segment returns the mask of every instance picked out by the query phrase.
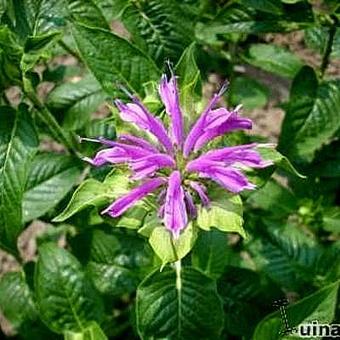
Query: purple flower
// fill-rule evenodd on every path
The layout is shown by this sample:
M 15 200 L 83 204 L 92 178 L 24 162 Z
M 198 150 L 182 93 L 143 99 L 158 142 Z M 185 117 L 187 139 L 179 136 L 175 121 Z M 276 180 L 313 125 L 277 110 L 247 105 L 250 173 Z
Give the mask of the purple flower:
M 157 145 L 152 142 L 136 136 L 125 134 L 118 136 L 118 141 L 109 141 L 99 137 L 97 141 L 108 147 L 98 152 L 94 159 L 84 158 L 94 166 L 100 166 L 106 163 L 116 164 L 120 163 L 128 165 L 132 173 L 132 180 L 142 180 L 141 184 L 115 201 L 101 213 L 108 214 L 112 217 L 118 217 L 140 200 L 149 194 L 159 190 L 157 202 L 161 205 L 157 214 L 164 222 L 165 226 L 172 234 L 175 239 L 187 225 L 189 220 L 196 218 L 197 214 L 195 199 L 199 200 L 203 206 L 208 208 L 210 204 L 206 186 L 202 183 L 208 179 L 215 182 L 230 192 L 238 193 L 246 189 L 251 190 L 255 188 L 254 184 L 250 183 L 242 171 L 251 168 L 262 168 L 273 164 L 263 160 L 257 150 L 258 144 L 250 144 L 211 150 L 205 153 L 196 155 L 203 146 L 213 139 L 226 133 L 238 129 L 251 129 L 252 123 L 250 119 L 239 117 L 240 106 L 230 111 L 225 108 L 216 108 L 217 103 L 226 89 L 226 85 L 217 93 L 213 97 L 201 115 L 193 125 L 187 134 L 184 129 L 183 115 L 180 108 L 176 77 L 172 74 L 170 80 L 163 74 L 159 88 L 159 93 L 171 122 L 169 132 L 160 119 L 153 116 L 141 102 L 135 97 L 131 95 L 132 103 L 126 104 L 119 100 L 115 101 L 122 120 L 135 124 L 142 130 L 146 130 L 158 140 Z M 192 173 L 196 174 L 196 180 L 192 180 Z

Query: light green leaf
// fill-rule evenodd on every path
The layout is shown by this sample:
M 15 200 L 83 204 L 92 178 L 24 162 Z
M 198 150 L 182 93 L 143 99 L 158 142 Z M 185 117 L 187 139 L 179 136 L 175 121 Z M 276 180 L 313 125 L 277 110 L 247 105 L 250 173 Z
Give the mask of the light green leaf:
M 195 116 L 197 116 L 196 104 L 199 100 L 201 96 L 202 92 L 200 71 L 196 63 L 195 58 L 196 45 L 197 44 L 193 43 L 185 49 L 182 55 L 175 68 L 175 72 L 178 77 L 179 88 L 181 108 L 183 113 L 186 118 L 186 122 L 188 123 L 193 120 Z
M 92 322 L 91 325 L 84 329 L 83 332 L 77 333 L 69 331 L 66 331 L 64 335 L 64 340 L 106 340 L 108 339 L 103 331 L 100 327 L 96 322 Z
M 193 35 L 192 25 L 188 24 L 188 17 L 186 21 L 181 20 L 182 13 L 177 4 L 164 0 L 149 0 L 151 1 L 128 2 L 121 17 L 121 19 L 126 27 L 132 35 L 132 40 L 135 44 L 148 53 L 159 65 L 163 64 L 165 59 L 168 58 L 172 61 L 176 62 L 184 49 L 192 40 L 192 33 Z
M 197 237 L 197 229 L 193 227 L 192 223 L 189 223 L 183 231 L 179 235 L 178 239 L 174 239 L 174 238 L 170 231 L 160 224 L 152 230 L 149 238 L 149 242 L 154 251 L 161 260 L 163 265 L 180 260 L 190 252 L 194 245 Z
M 246 236 L 245 232 L 242 226 L 243 225 L 242 208 L 242 202 L 241 198 L 237 195 L 232 195 L 228 194 L 225 190 L 218 190 L 209 194 L 211 201 L 210 208 L 202 207 L 203 206 L 198 207 L 197 220 L 197 224 L 201 229 L 205 230 L 209 230 L 213 227 L 225 232 L 233 232 L 238 233 L 245 238 Z
M 262 107 L 267 104 L 269 92 L 267 88 L 255 80 L 251 78 L 247 77 L 236 77 L 232 82 L 230 86 L 229 93 L 229 100 L 231 105 L 235 106 L 241 104 L 246 109 L 250 110 L 258 107 Z
M 317 320 L 319 324 L 331 324 L 334 318 L 337 304 L 337 294 L 339 286 L 339 282 L 336 282 L 302 299 L 296 303 L 289 306 L 286 310 L 288 321 L 290 327 L 298 327 L 299 324 L 305 324 L 310 323 L 315 320 Z M 283 337 L 279 334 L 282 329 L 282 321 L 278 311 L 269 315 L 259 323 L 253 336 L 253 340 L 273 339 L 271 340 L 288 339 L 302 339 L 297 334 Z M 320 339 L 320 337 L 313 337 L 313 339 Z
M 36 132 L 32 120 L 29 116 L 26 106 L 21 106 L 17 112 L 13 109 L 8 107 L 0 107 L 0 219 L 1 223 L 0 228 L 0 246 L 13 253 L 16 253 L 17 238 L 23 227 L 22 214 L 22 200 L 30 166 L 34 155 L 38 146 L 38 142 Z
M 101 207 L 111 202 L 117 197 L 127 192 L 129 181 L 128 176 L 117 172 L 118 173 L 109 174 L 103 183 L 93 179 L 85 180 L 76 190 L 66 208 L 58 216 L 54 218 L 53 222 L 62 222 L 84 209 L 90 207 Z
M 171 268 L 166 268 L 160 273 L 158 269 L 152 273 L 142 282 L 137 291 L 137 328 L 142 339 L 176 339 L 180 340 L 196 338 L 201 339 L 218 339 L 220 335 L 223 325 L 223 313 L 221 301 L 216 291 L 216 285 L 214 281 L 195 269 L 190 267 L 184 267 L 177 276 L 175 270 Z
M 266 71 L 271 72 L 278 75 L 289 78 L 293 78 L 303 65 L 300 59 L 292 53 L 284 48 L 279 46 L 274 45 L 262 44 L 254 44 L 249 47 L 247 55 L 245 56 L 245 60 L 249 63 Z
M 62 84 L 49 93 L 47 104 L 52 110 L 58 113 L 62 112 L 64 116 L 63 127 L 67 130 L 77 130 L 82 128 L 91 120 L 91 114 L 106 100 L 106 95 L 97 80 L 92 76 L 85 76 L 83 79 L 75 83 L 66 83 Z
M 192 253 L 192 263 L 193 267 L 197 268 L 203 271 L 205 274 L 213 279 L 217 279 L 223 274 L 225 266 L 228 262 L 229 258 L 228 257 L 230 250 L 226 233 L 222 232 L 218 230 L 211 230 L 207 232 L 200 232 L 199 236 Z
M 81 331 L 85 330 L 91 321 L 102 321 L 103 317 L 103 306 L 102 301 L 86 276 L 77 260 L 68 252 L 51 243 L 45 243 L 39 249 L 39 257 L 36 269 L 35 278 L 35 291 L 37 302 L 42 320 L 47 324 L 50 329 L 59 334 L 69 330 L 74 331 Z
M 57 204 L 71 189 L 80 175 L 80 171 L 79 164 L 74 161 L 71 157 L 59 154 L 48 153 L 39 155 L 34 159 L 30 172 L 28 176 L 28 180 L 23 198 L 23 220 L 26 222 L 38 218 L 42 216 Z
M 158 80 L 159 76 L 159 71 L 152 60 L 141 51 L 124 39 L 110 32 L 96 28 L 91 28 L 74 22 L 72 29 L 73 34 L 82 57 L 90 70 L 101 84 L 104 89 L 110 96 L 117 92 L 117 82 L 121 83 L 135 93 L 143 94 L 143 83 L 153 80 Z

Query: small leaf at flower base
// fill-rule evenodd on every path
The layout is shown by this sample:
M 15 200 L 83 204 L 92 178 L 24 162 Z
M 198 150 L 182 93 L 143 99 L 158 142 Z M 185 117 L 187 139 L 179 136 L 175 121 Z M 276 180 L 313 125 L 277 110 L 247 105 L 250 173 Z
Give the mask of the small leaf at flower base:
M 129 181 L 128 176 L 121 173 L 115 172 L 108 175 L 103 183 L 93 179 L 85 180 L 76 190 L 66 208 L 58 216 L 53 219 L 54 222 L 62 222 L 86 208 L 91 207 L 103 207 L 113 201 L 117 197 L 127 192 Z
M 163 265 L 180 260 L 190 252 L 194 245 L 197 237 L 197 231 L 190 222 L 186 227 L 180 234 L 179 239 L 174 239 L 173 235 L 162 225 L 157 227 L 152 230 L 149 240 L 151 246 L 157 255 L 161 260 Z
M 245 238 L 246 236 L 245 232 L 242 226 L 243 225 L 242 208 L 242 202 L 241 198 L 237 195 L 230 195 L 224 190 L 219 189 L 209 194 L 211 201 L 210 207 L 206 208 L 201 206 L 198 209 L 197 220 L 197 224 L 201 229 L 205 230 L 209 230 L 213 227 L 225 232 L 233 232 L 238 233 Z
M 180 275 L 176 277 L 176 273 L 174 269 L 167 267 L 160 273 L 158 268 L 146 278 L 137 289 L 137 328 L 142 339 L 176 339 L 180 340 L 193 339 L 219 339 L 220 334 L 223 326 L 223 313 L 222 304 L 216 290 L 216 283 L 211 279 L 196 269 L 189 267 L 181 268 Z
M 111 217 L 111 223 L 116 227 L 120 228 L 135 229 L 139 229 L 142 225 L 143 227 L 143 222 L 145 218 L 149 211 L 149 207 L 146 206 L 142 200 L 141 202 L 137 203 L 134 207 L 126 211 L 120 218 L 115 218 L 113 221 Z
M 64 334 L 64 340 L 108 340 L 107 336 L 105 334 L 98 324 L 95 322 L 93 322 L 81 332 L 76 332 L 66 331 Z
M 103 304 L 100 297 L 94 288 L 91 281 L 85 274 L 76 258 L 67 251 L 58 247 L 52 243 L 45 243 L 39 249 L 39 257 L 36 269 L 35 278 L 35 291 L 38 307 L 39 305 L 40 316 L 49 328 L 55 332 L 61 334 L 69 330 L 77 332 L 85 330 L 92 321 L 102 322 L 103 318 Z
M 144 236 L 149 238 L 153 230 L 157 227 L 158 227 L 162 225 L 162 221 L 158 217 L 156 212 L 149 212 L 145 217 L 145 218 L 143 222 L 143 226 L 137 232 Z
M 205 274 L 213 279 L 219 278 L 223 273 L 225 267 L 229 260 L 228 256 L 230 251 L 229 247 L 226 233 L 222 232 L 218 230 L 211 230 L 209 231 L 204 231 L 200 232 L 199 236 L 192 253 L 192 263 L 193 267 L 197 268 L 203 271 Z
M 312 294 L 307 296 L 296 303 L 286 307 L 286 312 L 290 328 L 291 327 L 297 327 L 301 324 L 311 324 L 312 321 L 316 320 L 320 324 L 330 324 L 334 320 L 337 303 L 337 295 L 339 287 L 339 281 L 323 288 Z M 277 312 L 271 314 L 264 318 L 257 326 L 252 339 L 257 340 L 269 339 L 274 340 L 300 339 L 302 337 L 288 335 L 283 337 L 280 335 L 280 331 L 284 330 L 283 322 L 278 310 Z

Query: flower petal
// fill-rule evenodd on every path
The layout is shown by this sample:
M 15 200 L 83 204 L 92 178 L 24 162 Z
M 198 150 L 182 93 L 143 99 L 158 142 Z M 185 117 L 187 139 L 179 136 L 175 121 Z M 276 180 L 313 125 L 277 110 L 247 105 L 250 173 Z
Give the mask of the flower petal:
M 191 188 L 195 190 L 200 198 L 201 201 L 203 206 L 209 206 L 210 204 L 210 200 L 208 196 L 206 194 L 206 188 L 202 185 L 197 182 L 193 181 L 189 181 L 191 182 L 189 183 L 191 187 Z
M 189 214 L 189 216 L 193 219 L 197 217 L 197 209 L 194 203 L 193 199 L 191 195 L 188 191 L 185 191 L 185 199 L 187 210 Z
M 132 178 L 135 180 L 143 179 L 144 177 L 153 175 L 155 171 L 162 168 L 173 167 L 177 166 L 174 160 L 171 156 L 159 153 L 157 154 L 153 154 L 136 160 L 131 162 L 130 165 L 135 174 Z
M 133 97 L 133 103 L 126 104 L 119 100 L 116 100 L 115 103 L 120 112 L 120 115 L 123 120 L 129 122 L 134 123 L 142 129 L 148 130 L 151 133 L 159 140 L 168 152 L 172 152 L 172 144 L 170 139 L 167 134 L 166 130 L 162 122 L 158 118 L 153 116 L 137 98 Z
M 124 143 L 133 145 L 138 146 L 145 149 L 153 152 L 158 153 L 159 151 L 156 147 L 149 142 L 142 138 L 127 134 L 120 134 L 118 138 L 119 141 Z
M 112 217 L 117 217 L 121 215 L 138 201 L 145 197 L 147 195 L 155 190 L 167 181 L 163 178 L 158 177 L 150 180 L 135 188 L 125 195 L 119 198 L 115 201 L 107 208 L 101 214 L 108 214 Z
M 176 78 L 173 74 L 168 82 L 167 77 L 165 74 L 162 77 L 159 87 L 159 92 L 162 102 L 164 103 L 167 114 L 171 117 L 172 124 L 171 125 L 171 134 L 174 142 L 177 146 L 181 147 L 183 142 L 183 117 L 180 106 L 179 102 L 179 98 L 177 86 Z
M 175 238 L 178 238 L 180 231 L 185 228 L 188 222 L 188 218 L 184 198 L 184 190 L 181 184 L 181 177 L 179 171 L 174 171 L 170 176 L 168 181 L 168 185 L 164 209 L 164 222 L 167 229 L 170 230 Z

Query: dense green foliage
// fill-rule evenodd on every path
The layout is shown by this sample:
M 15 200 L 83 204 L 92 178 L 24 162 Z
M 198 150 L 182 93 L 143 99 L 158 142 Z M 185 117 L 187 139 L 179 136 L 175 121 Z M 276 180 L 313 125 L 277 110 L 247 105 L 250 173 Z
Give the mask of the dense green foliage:
M 21 268 L 19 272 L 6 273 L 0 277 L 0 309 L 20 339 L 57 339 L 78 340 L 133 339 L 239 339 L 280 340 L 281 320 L 273 301 L 287 296 L 292 297 L 287 313 L 291 327 L 315 320 L 324 324 L 339 321 L 340 313 L 337 295 L 340 281 L 340 80 L 328 73 L 330 63 L 340 57 L 340 6 L 337 0 L 219 0 L 1 0 L 0 8 L 0 248 L 15 257 Z M 224 97 L 229 107 L 244 103 L 245 111 L 263 107 L 268 103 L 272 89 L 243 70 L 251 69 L 290 84 L 289 99 L 279 104 L 285 112 L 277 149 L 261 149 L 263 157 L 274 162 L 272 167 L 248 174 L 259 190 L 233 196 L 217 190 L 209 193 L 214 201 L 210 209 L 199 208 L 197 220 L 189 224 L 176 241 L 158 221 L 152 199 L 144 201 L 115 220 L 99 214 L 100 210 L 132 187 L 128 172 L 120 167 L 92 168 L 80 158 L 93 155 L 98 145 L 79 143 L 77 136 L 114 138 L 124 128 L 117 119 L 117 110 L 110 104 L 115 97 L 125 98 L 120 85 L 139 95 L 152 112 L 161 115 L 163 110 L 156 89 L 167 58 L 175 65 L 185 115 L 193 121 L 203 107 L 202 88 L 212 72 L 230 81 L 230 89 Z M 37 261 L 25 263 L 18 250 L 18 236 L 37 218 L 49 224 L 48 232 L 39 237 Z M 304 42 L 318 58 L 319 66 L 310 65 L 281 45 L 266 42 L 265 34 L 282 35 L 294 31 L 303 32 Z M 266 140 L 260 136 L 235 132 L 222 139 L 224 146 Z M 94 117 L 93 113 L 105 102 L 111 113 L 105 120 Z M 76 64 L 64 65 L 57 61 L 65 54 L 78 60 Z M 38 94 L 47 81 L 54 86 L 46 98 Z M 52 140 L 59 144 L 60 153 L 42 146 Z M 58 247 L 59 237 L 66 237 L 66 247 Z M 19 102 L 9 95 L 14 88 L 18 92 Z M 111 30 L 118 22 L 125 29 Z M 82 80 L 74 84 L 72 76 Z

